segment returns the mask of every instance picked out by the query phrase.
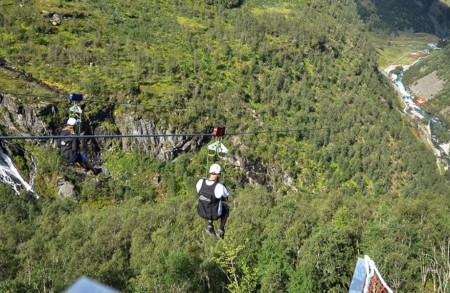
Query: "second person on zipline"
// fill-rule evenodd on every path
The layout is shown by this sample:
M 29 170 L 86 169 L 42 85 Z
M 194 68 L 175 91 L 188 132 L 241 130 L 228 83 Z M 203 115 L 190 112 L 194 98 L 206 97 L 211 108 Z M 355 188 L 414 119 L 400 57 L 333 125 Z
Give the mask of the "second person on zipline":
M 75 135 L 75 128 L 79 122 L 74 118 L 69 118 L 65 126 L 60 133 L 61 139 L 58 140 L 58 146 L 60 149 L 62 160 L 67 163 L 77 163 L 81 165 L 87 171 L 91 170 L 94 175 L 98 175 L 103 169 L 95 168 L 92 164 L 87 158 L 85 154 L 81 152 L 80 147 L 80 141 Z
M 222 171 L 220 164 L 211 164 L 209 171 L 209 178 L 200 178 L 196 185 L 196 188 L 199 200 L 197 210 L 199 215 L 203 218 L 208 221 L 206 232 L 210 234 L 215 235 L 223 239 L 225 232 L 225 225 L 231 208 L 222 201 L 228 201 L 228 197 L 229 193 L 223 182 L 219 181 Z M 220 219 L 220 225 L 219 230 L 215 232 L 213 221 Z

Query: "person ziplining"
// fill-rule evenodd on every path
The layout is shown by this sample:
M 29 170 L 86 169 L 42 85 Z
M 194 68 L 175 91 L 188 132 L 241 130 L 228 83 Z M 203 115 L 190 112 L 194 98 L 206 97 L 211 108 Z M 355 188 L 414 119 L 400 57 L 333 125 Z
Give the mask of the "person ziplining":
M 225 226 L 230 210 L 229 206 L 222 201 L 228 201 L 229 193 L 224 183 L 219 181 L 222 171 L 220 164 L 215 163 L 210 166 L 209 173 L 209 177 L 199 179 L 196 185 L 196 188 L 198 196 L 198 203 L 197 210 L 199 215 L 207 221 L 206 232 L 212 235 L 215 235 L 223 240 L 225 232 Z M 215 232 L 213 221 L 220 219 L 220 224 L 219 229 Z
M 94 167 L 90 161 L 88 160 L 86 154 L 82 152 L 84 151 L 84 143 L 80 145 L 80 140 L 74 135 L 76 134 L 75 129 L 78 123 L 77 119 L 73 118 L 69 118 L 65 126 L 60 133 L 61 139 L 58 139 L 57 145 L 60 149 L 60 152 L 62 160 L 67 163 L 77 163 L 83 167 L 87 171 L 92 171 L 93 175 L 97 175 L 102 172 L 102 169 Z

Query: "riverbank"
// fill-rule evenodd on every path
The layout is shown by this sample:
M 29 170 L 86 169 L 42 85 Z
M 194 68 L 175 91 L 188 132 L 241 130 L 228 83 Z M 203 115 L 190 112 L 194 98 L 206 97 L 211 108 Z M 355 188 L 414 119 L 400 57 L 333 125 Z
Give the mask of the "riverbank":
M 443 127 L 442 123 L 430 113 L 423 110 L 416 104 L 413 97 L 417 96 L 417 92 L 409 92 L 403 84 L 402 79 L 403 72 L 407 70 L 412 66 L 425 57 L 419 57 L 410 64 L 405 65 L 395 64 L 391 64 L 381 71 L 392 81 L 404 106 L 403 112 L 407 115 L 404 116 L 413 124 L 418 125 L 418 129 L 413 131 L 413 134 L 420 138 L 425 142 L 431 146 L 436 157 L 438 168 L 440 169 L 449 170 L 450 162 L 449 152 L 450 144 L 440 144 L 433 132 L 433 129 L 437 127 Z M 430 82 L 431 75 L 427 79 L 415 84 L 416 90 L 420 89 L 430 94 L 427 98 L 431 98 L 433 93 L 439 92 L 441 83 L 438 81 Z M 398 67 L 402 67 L 402 71 L 398 75 L 393 72 Z M 433 88 L 437 86 L 439 88 Z

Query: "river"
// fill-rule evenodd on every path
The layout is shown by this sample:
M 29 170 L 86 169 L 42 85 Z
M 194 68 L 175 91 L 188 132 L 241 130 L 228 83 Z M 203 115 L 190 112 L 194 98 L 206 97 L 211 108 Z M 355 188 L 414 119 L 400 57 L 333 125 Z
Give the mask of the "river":
M 421 121 L 425 120 L 428 124 L 426 128 L 430 138 L 426 141 L 433 147 L 436 157 L 442 161 L 441 164 L 445 170 L 448 170 L 450 163 L 450 158 L 449 154 L 448 145 L 440 144 L 435 134 L 435 129 L 446 129 L 445 125 L 435 116 L 419 107 L 414 101 L 411 94 L 406 89 L 404 85 L 402 80 L 403 76 L 403 71 L 397 75 L 391 74 L 390 77 L 397 89 L 401 95 L 406 107 L 404 111 L 410 116 L 414 117 L 418 120 Z M 418 62 L 423 58 L 423 57 L 415 61 L 413 65 Z M 403 68 L 406 70 L 411 66 L 408 66 Z

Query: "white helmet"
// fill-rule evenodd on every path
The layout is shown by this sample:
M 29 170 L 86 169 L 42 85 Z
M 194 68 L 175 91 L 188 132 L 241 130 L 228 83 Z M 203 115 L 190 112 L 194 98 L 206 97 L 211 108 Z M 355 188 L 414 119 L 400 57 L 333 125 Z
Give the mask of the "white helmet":
M 216 175 L 221 174 L 221 171 L 222 169 L 220 165 L 215 163 L 210 166 L 209 173 L 212 174 Z
M 72 126 L 76 126 L 78 122 L 77 119 L 73 118 L 70 118 L 68 119 L 66 124 Z

